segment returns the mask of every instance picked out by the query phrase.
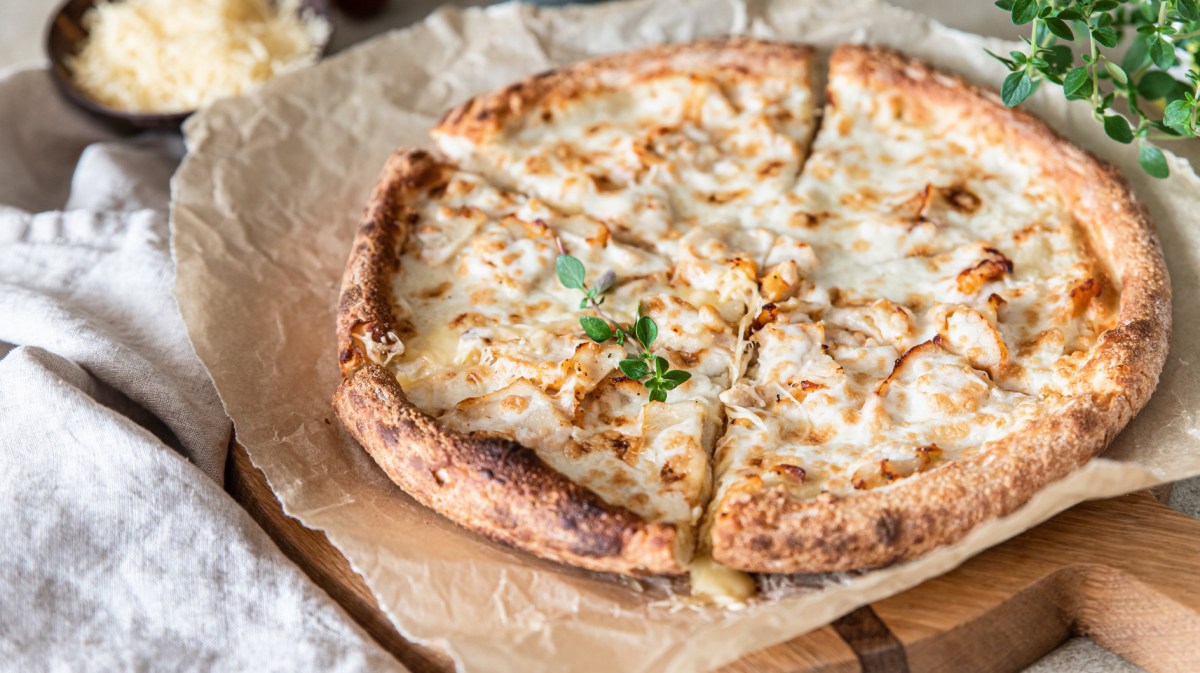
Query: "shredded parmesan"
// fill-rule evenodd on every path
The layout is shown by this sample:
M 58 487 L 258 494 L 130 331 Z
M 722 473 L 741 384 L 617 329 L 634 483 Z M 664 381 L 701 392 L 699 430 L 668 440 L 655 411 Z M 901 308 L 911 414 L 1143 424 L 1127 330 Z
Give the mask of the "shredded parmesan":
M 794 403 L 799 408 L 803 409 L 803 406 L 797 398 L 788 390 L 778 383 L 774 383 L 775 386 L 781 394 Z
M 299 0 L 188 0 L 126 0 L 119 2 L 100 2 L 83 17 L 89 36 L 81 51 L 67 63 L 79 88 L 99 103 L 130 112 L 174 112 L 194 110 L 220 98 L 249 93 L 273 76 L 315 63 L 331 31 L 328 21 L 299 10 Z
M 730 365 L 730 381 L 738 381 L 746 371 L 746 363 L 743 362 L 743 354 L 750 349 L 750 342 L 746 337 L 747 327 L 757 312 L 744 315 L 739 321 L 738 326 L 737 339 L 735 347 L 733 360 Z

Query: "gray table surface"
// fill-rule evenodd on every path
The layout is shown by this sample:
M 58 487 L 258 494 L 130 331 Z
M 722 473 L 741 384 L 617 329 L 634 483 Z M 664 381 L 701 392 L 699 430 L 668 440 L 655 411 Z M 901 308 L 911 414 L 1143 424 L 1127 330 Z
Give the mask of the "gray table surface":
M 45 62 L 42 47 L 47 19 L 62 0 L 0 0 L 0 70 L 23 64 L 36 66 Z M 990 0 L 892 0 L 896 4 L 925 13 L 954 28 L 975 33 L 1015 40 L 1019 35 L 1003 12 L 995 8 Z M 1073 638 L 1029 668 L 1026 673 L 1129 673 L 1143 670 L 1085 638 Z M 337 51 L 383 31 L 404 26 L 422 18 L 442 3 L 429 0 L 392 0 L 385 14 L 367 21 L 357 21 L 341 18 L 337 23 L 332 50 Z M 1200 518 L 1200 478 L 1177 483 L 1170 503 L 1172 507 L 1195 518 Z M 1176 145 L 1171 148 L 1189 159 L 1194 167 L 1200 164 L 1200 142 L 1193 142 L 1186 148 Z M 461 6 L 489 4 L 486 0 L 461 0 L 454 3 Z

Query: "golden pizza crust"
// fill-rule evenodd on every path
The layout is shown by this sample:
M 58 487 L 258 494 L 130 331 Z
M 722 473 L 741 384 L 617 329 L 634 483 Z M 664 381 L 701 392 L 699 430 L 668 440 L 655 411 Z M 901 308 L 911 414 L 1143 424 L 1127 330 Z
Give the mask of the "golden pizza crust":
M 812 500 L 797 499 L 783 489 L 733 492 L 715 508 L 711 534 L 714 560 L 728 566 L 752 572 L 797 573 L 840 571 L 882 566 L 914 558 L 935 548 L 958 541 L 980 522 L 1012 513 L 1048 483 L 1060 479 L 1100 452 L 1150 398 L 1166 358 L 1171 325 L 1169 280 L 1159 244 L 1144 211 L 1114 168 L 1066 141 L 1033 116 L 1003 106 L 996 95 L 897 52 L 875 47 L 843 46 L 834 51 L 830 71 L 877 91 L 904 90 L 914 100 L 965 109 L 980 131 L 999 142 L 1028 149 L 1042 158 L 1045 179 L 1056 183 L 1100 258 L 1107 260 L 1122 294 L 1115 326 L 1102 334 L 1078 376 L 1091 382 L 1092 393 L 1072 397 L 1061 410 L 990 446 L 987 451 L 876 491 L 840 498 L 826 494 Z

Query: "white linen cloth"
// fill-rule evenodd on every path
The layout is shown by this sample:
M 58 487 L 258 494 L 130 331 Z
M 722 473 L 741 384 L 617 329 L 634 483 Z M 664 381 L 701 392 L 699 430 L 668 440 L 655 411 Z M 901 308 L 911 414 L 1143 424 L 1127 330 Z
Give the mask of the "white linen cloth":
M 371 671 L 404 670 L 289 560 L 221 487 L 231 427 L 207 374 L 190 345 L 171 290 L 173 281 L 167 214 L 170 177 L 183 151 L 179 136 L 158 133 L 120 140 L 59 99 L 44 68 L 0 74 L 0 409 L 0 663 L 4 670 L 122 670 Z

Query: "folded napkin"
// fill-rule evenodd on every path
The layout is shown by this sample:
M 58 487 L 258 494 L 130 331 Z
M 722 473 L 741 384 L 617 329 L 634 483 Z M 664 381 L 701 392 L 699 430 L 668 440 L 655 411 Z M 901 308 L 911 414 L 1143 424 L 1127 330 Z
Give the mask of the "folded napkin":
M 167 213 L 169 180 L 184 150 L 178 136 L 165 134 L 118 139 L 59 99 L 44 69 L 0 73 L 0 531 L 0 661 L 11 670 L 404 670 L 293 564 L 220 486 L 232 427 L 204 368 L 193 352 L 172 293 L 173 274 Z

